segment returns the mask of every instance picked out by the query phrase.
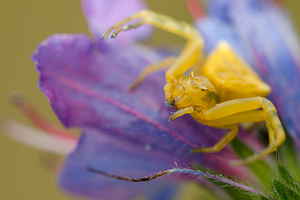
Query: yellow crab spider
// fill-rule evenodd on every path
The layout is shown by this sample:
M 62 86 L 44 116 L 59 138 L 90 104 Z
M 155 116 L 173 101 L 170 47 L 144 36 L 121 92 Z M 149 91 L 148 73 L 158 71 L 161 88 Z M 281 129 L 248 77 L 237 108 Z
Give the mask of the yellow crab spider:
M 217 152 L 223 149 L 238 133 L 238 124 L 245 122 L 254 122 L 265 121 L 269 135 L 269 145 L 264 150 L 241 161 L 235 161 L 234 165 L 241 165 L 256 161 L 265 157 L 276 150 L 285 141 L 285 133 L 277 114 L 275 107 L 269 100 L 265 98 L 270 92 L 270 87 L 260 79 L 260 77 L 234 52 L 226 41 L 221 41 L 214 50 L 204 59 L 201 53 L 204 43 L 200 33 L 190 25 L 184 22 L 177 21 L 167 16 L 147 10 L 143 10 L 112 26 L 103 36 L 104 40 L 114 30 L 111 36 L 114 39 L 120 31 L 128 30 L 147 23 L 183 37 L 187 39 L 187 43 L 182 52 L 178 58 L 169 57 L 158 64 L 147 67 L 140 75 L 136 82 L 132 86 L 132 88 L 136 87 L 146 76 L 158 70 L 163 69 L 171 65 L 165 75 L 166 79 L 166 83 L 164 87 L 165 97 L 170 105 L 178 110 L 170 117 L 170 121 L 188 113 L 198 122 L 210 126 L 230 130 L 221 140 L 211 147 L 192 149 L 192 153 L 207 152 Z M 133 25 L 124 25 L 133 20 L 141 20 Z M 190 68 L 192 70 L 189 75 L 184 75 Z

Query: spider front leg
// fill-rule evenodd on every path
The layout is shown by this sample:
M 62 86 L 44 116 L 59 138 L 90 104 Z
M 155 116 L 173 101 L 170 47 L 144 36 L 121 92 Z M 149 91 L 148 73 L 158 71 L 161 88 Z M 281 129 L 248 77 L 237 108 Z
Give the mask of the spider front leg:
M 166 77 L 167 81 L 182 76 L 184 72 L 194 65 L 199 58 L 203 45 L 203 40 L 201 36 L 194 27 L 184 22 L 177 21 L 167 16 L 160 14 L 148 10 L 144 10 L 123 20 L 109 28 L 107 32 L 102 36 L 105 40 L 114 29 L 114 31 L 110 37 L 114 38 L 122 31 L 128 30 L 140 26 L 144 24 L 149 24 L 180 36 L 186 38 L 188 42 L 181 54 L 178 58 L 166 73 Z M 141 20 L 129 25 L 125 25 L 129 22 L 135 21 L 133 20 Z M 146 75 L 150 74 L 146 72 Z
M 276 110 L 274 106 L 270 101 L 265 98 L 259 97 L 255 97 L 251 98 L 248 98 L 232 100 L 221 103 L 204 112 L 198 120 L 199 122 L 207 125 L 216 127 L 221 126 L 231 125 L 244 122 L 250 122 L 265 121 L 268 130 L 269 136 L 269 143 L 268 147 L 261 152 L 249 157 L 242 161 L 236 161 L 232 164 L 237 165 L 241 165 L 253 162 L 262 159 L 271 153 L 277 150 L 278 147 L 284 142 L 285 138 L 285 134 L 282 126 L 277 114 Z M 217 151 L 223 148 L 213 147 L 209 150 L 215 150 Z M 193 151 L 197 152 L 201 152 L 205 151 L 200 148 Z M 229 140 L 224 139 L 227 135 L 221 140 L 223 140 L 228 143 Z
M 189 40 L 192 40 L 199 37 L 200 35 L 194 27 L 184 22 L 180 22 L 175 20 L 170 17 L 148 10 L 143 10 L 117 23 L 108 29 L 104 35 L 103 36 L 104 39 L 106 39 L 110 33 L 114 30 L 115 30 L 112 35 L 111 37 L 113 38 L 117 36 L 121 31 L 125 31 L 129 30 L 133 28 L 136 28 L 146 23 L 152 25 L 183 37 Z M 133 23 L 135 24 L 126 25 L 126 23 L 130 22 L 135 20 L 140 20 L 140 21 Z

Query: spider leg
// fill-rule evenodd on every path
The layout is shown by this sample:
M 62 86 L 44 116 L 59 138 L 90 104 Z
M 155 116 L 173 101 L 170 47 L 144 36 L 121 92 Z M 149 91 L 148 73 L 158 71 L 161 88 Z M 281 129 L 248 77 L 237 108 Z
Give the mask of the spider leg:
M 173 113 L 169 119 L 169 121 L 172 121 L 179 117 L 184 115 L 186 114 L 190 114 L 194 112 L 194 108 L 192 107 L 193 106 L 189 107 L 178 110 L 174 113 Z
M 148 10 L 144 10 L 123 20 L 109 28 L 107 32 L 102 36 L 105 40 L 111 32 L 115 30 L 112 34 L 112 37 L 116 37 L 116 36 L 120 31 L 127 30 L 138 27 L 143 24 L 149 24 L 167 31 L 178 35 L 188 40 L 188 42 L 178 59 L 170 68 L 166 73 L 166 80 L 170 82 L 176 78 L 180 77 L 186 71 L 196 63 L 199 58 L 203 45 L 203 40 L 201 36 L 196 29 L 192 26 L 186 23 L 181 21 L 177 21 L 167 16 L 156 13 Z M 134 20 L 141 20 L 131 25 L 127 25 L 125 24 Z
M 212 108 L 202 113 L 202 115 L 195 119 L 202 123 L 210 126 L 214 126 L 244 122 L 249 121 L 265 121 L 268 130 L 269 136 L 269 143 L 268 147 L 261 152 L 249 157 L 242 161 L 238 161 L 234 162 L 234 165 L 241 165 L 249 163 L 256 161 L 265 157 L 269 154 L 277 150 L 278 147 L 284 142 L 285 138 L 285 133 L 282 126 L 277 114 L 276 110 L 274 106 L 270 101 L 265 98 L 261 97 L 254 97 L 252 98 L 237 99 L 228 101 L 218 104 Z
M 122 31 L 126 31 L 131 29 L 136 28 L 144 24 L 146 22 L 142 21 L 139 21 L 141 22 L 138 22 L 134 24 L 121 26 L 116 28 L 116 29 L 111 36 L 111 38 L 116 38 L 118 34 Z
M 202 148 L 193 149 L 192 148 L 191 153 L 197 153 L 204 152 L 206 153 L 217 152 L 221 150 L 229 143 L 235 138 L 238 133 L 239 127 L 238 129 L 238 125 L 229 125 L 231 126 L 220 127 L 218 128 L 230 129 L 230 131 L 220 140 L 212 147 L 208 147 Z
M 264 111 L 260 110 L 255 110 L 251 111 L 247 111 L 239 113 L 234 114 L 229 116 L 213 120 L 207 120 L 209 121 L 201 120 L 197 119 L 198 122 L 203 124 L 206 125 L 214 127 L 219 127 L 235 124 L 252 121 L 250 122 L 259 122 L 264 121 Z
M 192 26 L 184 22 L 178 21 L 175 20 L 170 17 L 148 10 L 143 10 L 117 23 L 107 30 L 103 37 L 105 40 L 114 29 L 116 33 L 112 35 L 116 35 L 118 33 L 123 30 L 127 30 L 138 27 L 139 26 L 146 23 L 152 25 L 183 37 L 189 40 L 194 40 L 194 38 L 201 38 L 201 37 L 197 30 Z M 130 25 L 126 25 L 126 23 L 134 21 L 135 20 L 141 20 L 138 22 L 133 23 L 135 24 Z
M 205 121 L 206 120 L 195 119 L 200 123 L 210 126 L 218 128 L 227 129 L 231 129 L 219 142 L 212 147 L 199 148 L 191 150 L 192 153 L 207 152 L 205 153 L 212 152 L 217 152 L 221 150 L 229 143 L 235 138 L 238 132 L 238 128 L 237 124 L 239 123 L 251 121 L 263 121 L 264 119 L 264 115 L 263 111 L 259 110 L 255 110 L 257 111 L 248 111 L 231 115 L 223 118 L 218 118 L 220 119 Z
M 202 40 L 194 39 L 195 40 L 190 40 L 186 45 L 184 49 L 179 56 L 175 63 L 170 67 L 166 73 L 166 78 L 167 82 L 171 82 L 175 79 L 182 77 L 182 75 L 198 61 L 198 60 L 202 58 L 200 57 L 203 44 Z
M 198 56 L 200 55 L 200 50 L 198 47 L 197 43 L 188 42 L 184 49 L 179 57 L 180 58 L 174 57 L 168 57 L 159 63 L 146 67 L 140 74 L 134 83 L 130 86 L 130 90 L 132 90 L 136 88 L 147 76 L 157 71 L 162 70 L 166 68 L 169 68 L 169 70 L 166 73 L 167 80 L 171 80 L 175 75 L 179 77 L 180 76 L 189 68 L 196 62 L 200 59 L 202 58 Z M 188 60 L 190 64 L 187 63 Z M 190 67 L 186 67 L 186 66 L 190 66 Z M 170 69 L 169 67 L 171 65 Z M 195 58 L 190 58 L 193 57 Z
M 135 89 L 147 76 L 151 74 L 160 70 L 162 70 L 168 68 L 171 64 L 175 62 L 177 58 L 175 57 L 168 57 L 159 63 L 152 65 L 146 67 L 140 74 L 134 83 L 131 84 L 130 89 L 131 90 Z
M 168 70 L 170 71 L 166 73 L 173 74 L 175 70 L 176 72 L 175 68 L 178 69 L 182 68 L 181 66 L 186 64 L 186 62 L 185 62 L 188 58 L 185 59 L 187 52 L 190 52 L 187 54 L 191 55 L 192 54 L 193 55 L 194 48 L 193 47 L 193 41 L 191 41 L 187 42 L 187 43 L 182 51 L 181 55 L 179 58 L 171 56 L 166 58 L 162 61 L 159 63 L 146 67 L 141 73 L 135 82 L 130 86 L 130 90 L 132 90 L 136 88 L 147 76 L 157 71 L 168 68 L 171 64 L 174 69 L 172 70 Z M 195 62 L 199 66 L 202 59 L 200 52 L 199 51 L 198 57 Z M 177 69 L 178 76 L 179 76 L 185 72 L 189 67 L 188 68 L 184 67 L 183 70 L 179 71 Z M 182 55 L 185 55 L 183 60 L 183 64 L 179 61 L 181 61 L 183 56 Z M 193 66 L 192 62 L 191 64 L 187 66 Z M 198 54 L 194 54 L 195 57 Z M 170 75 L 173 76 L 175 75 Z

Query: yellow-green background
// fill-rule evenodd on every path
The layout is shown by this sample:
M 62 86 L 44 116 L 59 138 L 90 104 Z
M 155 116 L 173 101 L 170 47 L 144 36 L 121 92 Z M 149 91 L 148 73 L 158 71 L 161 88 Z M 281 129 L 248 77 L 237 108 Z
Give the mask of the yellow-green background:
M 19 91 L 45 116 L 52 122 L 58 125 L 60 124 L 52 112 L 46 99 L 37 87 L 38 76 L 31 61 L 31 55 L 35 49 L 38 43 L 45 39 L 50 35 L 56 33 L 89 33 L 80 6 L 80 1 L 62 0 L 53 0 L 49 1 L 35 0 L 20 0 L 6 1 L 2 0 L 0 4 L 0 49 L 1 53 L 0 60 L 1 73 L 0 74 L 0 86 L 1 90 L 0 101 L 0 118 L 14 118 L 30 125 L 30 122 L 9 103 L 9 97 L 12 92 Z M 41 199 L 45 200 L 50 199 L 71 199 L 71 197 L 64 194 L 56 187 L 56 176 L 41 164 L 42 153 L 34 149 L 19 144 L 0 134 L 0 199 L 6 199 L 10 200 L 19 199 Z M 168 15 L 185 20 L 190 21 L 184 5 L 183 0 L 148 0 L 150 8 Z M 288 0 L 286 3 L 298 30 L 300 26 L 299 11 L 300 2 L 296 0 Z M 155 42 L 166 41 L 170 39 L 174 41 L 175 37 L 165 34 L 156 34 Z

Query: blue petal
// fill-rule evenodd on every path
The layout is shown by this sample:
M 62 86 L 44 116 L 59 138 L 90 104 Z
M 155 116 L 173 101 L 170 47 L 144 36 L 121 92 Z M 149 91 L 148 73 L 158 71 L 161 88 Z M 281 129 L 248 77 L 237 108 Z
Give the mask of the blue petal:
M 97 133 L 98 132 L 90 130 L 85 132 L 80 140 L 78 145 L 74 152 L 69 155 L 65 164 L 61 172 L 60 181 L 60 186 L 74 194 L 91 198 L 116 200 L 121 199 L 132 199 L 139 195 L 152 195 L 163 188 L 169 187 L 167 191 L 171 190 L 175 194 L 174 190 L 178 187 L 176 184 L 168 184 L 165 182 L 156 181 L 145 184 L 131 182 L 127 182 L 96 174 L 91 172 L 87 168 L 89 167 L 103 170 L 109 173 L 121 175 L 127 177 L 142 177 L 146 175 L 151 175 L 158 171 L 167 169 L 174 165 L 174 161 L 167 155 L 145 148 L 138 148 L 133 145 L 129 145 L 122 141 L 106 135 Z
M 288 131 L 300 146 L 300 124 L 297 122 L 300 117 L 300 92 L 299 88 L 300 82 L 300 60 L 298 55 L 300 55 L 299 41 L 296 36 L 295 32 L 285 12 L 268 1 L 261 1 L 241 0 L 237 1 L 229 0 L 211 0 L 208 5 L 208 15 L 207 19 L 198 21 L 197 26 L 204 35 L 208 50 L 212 49 L 220 39 L 227 39 L 238 53 L 260 74 L 265 81 L 271 85 L 272 91 L 270 98 L 278 109 L 279 116 L 283 122 L 287 127 Z

